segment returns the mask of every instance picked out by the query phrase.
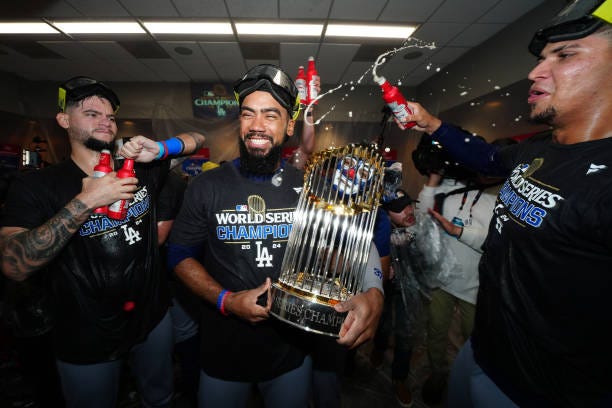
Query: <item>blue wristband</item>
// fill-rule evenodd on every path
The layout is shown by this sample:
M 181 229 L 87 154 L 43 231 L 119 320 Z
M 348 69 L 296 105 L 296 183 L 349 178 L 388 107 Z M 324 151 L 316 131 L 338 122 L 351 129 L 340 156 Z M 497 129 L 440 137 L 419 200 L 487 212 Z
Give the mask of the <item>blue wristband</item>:
M 157 142 L 159 149 L 159 151 L 156 157 L 155 156 L 155 160 L 160 160 L 164 155 L 165 151 L 163 143 L 159 142 Z
M 184 145 L 182 140 L 178 138 L 174 137 L 165 141 L 165 146 L 166 144 L 167 151 L 166 155 L 177 155 L 182 153 L 184 149 Z
M 216 303 L 217 308 L 220 312 L 221 310 L 222 304 L 224 296 L 228 291 L 224 289 L 223 289 L 218 296 Z

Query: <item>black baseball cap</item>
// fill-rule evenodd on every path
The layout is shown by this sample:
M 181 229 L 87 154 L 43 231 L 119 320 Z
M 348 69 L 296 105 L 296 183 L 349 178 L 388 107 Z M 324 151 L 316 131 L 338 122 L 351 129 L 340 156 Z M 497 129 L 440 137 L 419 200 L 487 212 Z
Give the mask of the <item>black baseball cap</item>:
M 260 90 L 268 92 L 288 111 L 289 115 L 292 119 L 297 119 L 300 109 L 300 100 L 297 88 L 292 78 L 283 71 L 280 67 L 270 64 L 260 64 L 248 70 L 242 78 L 235 82 L 233 88 L 237 100 L 240 106 L 245 97 L 255 91 Z
M 120 101 L 117 95 L 105 84 L 92 78 L 84 76 L 77 76 L 66 81 L 59 86 L 58 95 L 58 107 L 60 112 L 64 112 L 67 104 L 70 102 L 76 102 L 95 95 L 105 98 L 110 102 L 114 112 L 116 113 L 120 106 Z
M 401 189 L 397 189 L 395 192 L 395 198 L 387 202 L 382 204 L 383 209 L 396 213 L 400 212 L 407 206 L 415 202 L 418 202 L 418 200 L 413 200 L 405 191 Z
M 529 45 L 529 51 L 538 57 L 546 44 L 583 38 L 593 33 L 603 25 L 604 21 L 593 14 L 600 6 L 607 2 L 612 0 L 574 0 L 559 12 L 547 25 L 536 32 Z

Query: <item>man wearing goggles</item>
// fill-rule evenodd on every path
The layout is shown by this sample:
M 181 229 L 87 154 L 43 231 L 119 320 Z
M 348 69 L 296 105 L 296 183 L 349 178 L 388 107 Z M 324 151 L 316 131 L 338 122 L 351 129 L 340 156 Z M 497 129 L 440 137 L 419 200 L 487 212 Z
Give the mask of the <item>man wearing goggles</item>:
M 115 114 L 119 107 L 119 99 L 113 90 L 93 78 L 75 77 L 59 86 L 57 123 L 66 130 L 71 150 L 69 159 L 39 171 L 20 174 L 11 187 L 1 220 L 2 270 L 11 280 L 22 281 L 34 274 L 48 274 L 54 307 L 55 326 L 53 331 L 56 362 L 67 407 L 116 407 L 120 375 L 124 359 L 129 357 L 133 373 L 137 381 L 142 401 L 145 406 L 170 407 L 173 392 L 172 363 L 173 342 L 166 279 L 158 260 L 157 219 L 167 219 L 154 208 L 170 161 L 161 161 L 135 166 L 136 177 L 117 178 L 115 170 L 98 178 L 94 171 L 102 150 L 112 151 L 117 133 Z M 204 137 L 196 133 L 184 133 L 167 141 L 157 142 L 138 135 L 124 145 L 121 154 L 142 163 L 173 155 L 191 154 L 203 144 Z M 107 206 L 119 200 L 130 201 L 126 218 L 118 221 L 93 212 L 96 208 Z M 116 171 L 120 163 L 110 163 Z
M 174 223 L 169 246 L 169 264 L 177 274 L 202 300 L 201 369 L 199 395 L 199 407 L 246 407 L 253 383 L 259 387 L 267 407 L 308 407 L 311 378 L 311 359 L 307 355 L 307 334 L 276 319 L 269 319 L 271 282 L 278 277 L 299 194 L 303 185 L 303 174 L 294 167 L 285 165 L 280 155 L 282 145 L 293 133 L 299 107 L 298 92 L 291 78 L 276 66 L 264 64 L 252 68 L 233 86 L 240 108 L 238 141 L 240 149 L 240 157 L 198 177 L 188 187 L 181 210 Z M 338 311 L 347 311 L 348 315 L 340 332 L 339 343 L 355 348 L 373 335 L 382 306 L 383 296 L 379 288 L 373 287 L 337 306 Z
M 450 407 L 607 407 L 612 406 L 612 356 L 610 352 L 612 316 L 609 312 L 612 256 L 612 176 L 612 17 L 612 0 L 574 0 L 534 37 L 528 49 L 539 58 L 528 78 L 532 83 L 527 100 L 531 108 L 530 119 L 550 125 L 552 136 L 499 148 L 478 140 L 469 134 L 432 116 L 420 104 L 409 103 L 412 113 L 407 119 L 418 123 L 414 128 L 431 134 L 457 160 L 483 174 L 510 176 L 500 191 L 479 266 L 480 287 L 477 300 L 474 332 L 457 357 L 450 379 L 448 400 Z

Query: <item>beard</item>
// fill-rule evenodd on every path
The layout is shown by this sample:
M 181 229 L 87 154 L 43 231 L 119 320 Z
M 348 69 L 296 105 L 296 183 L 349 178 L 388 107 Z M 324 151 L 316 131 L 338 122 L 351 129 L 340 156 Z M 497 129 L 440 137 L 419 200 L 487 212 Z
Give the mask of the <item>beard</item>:
M 100 152 L 103 150 L 108 150 L 112 152 L 114 150 L 115 144 L 113 140 L 113 142 L 109 142 L 101 141 L 92 137 L 90 137 L 85 140 L 84 145 L 86 147 L 91 150 L 98 151 L 96 152 Z
M 268 153 L 264 154 L 262 150 L 258 149 L 252 152 L 249 152 L 244 141 L 239 136 L 240 160 L 241 171 L 256 175 L 272 175 L 276 170 L 281 157 L 282 149 L 282 145 L 274 145 Z M 247 139 L 250 135 L 249 133 L 246 137 Z
M 536 124 L 541 124 L 552 125 L 557 116 L 557 113 L 555 108 L 551 106 L 540 112 L 535 114 L 532 113 L 531 118 L 530 116 L 530 121 Z

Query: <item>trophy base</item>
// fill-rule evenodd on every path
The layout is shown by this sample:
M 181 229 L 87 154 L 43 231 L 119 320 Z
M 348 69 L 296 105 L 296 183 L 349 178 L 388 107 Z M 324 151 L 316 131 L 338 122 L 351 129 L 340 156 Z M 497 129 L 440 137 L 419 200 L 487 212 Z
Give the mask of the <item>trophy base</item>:
M 271 286 L 272 302 L 270 313 L 279 319 L 303 330 L 333 337 L 339 337 L 340 328 L 347 314 L 346 312 L 342 313 L 337 312 L 330 303 L 325 303 L 313 296 L 305 296 L 289 286 L 276 282 Z

